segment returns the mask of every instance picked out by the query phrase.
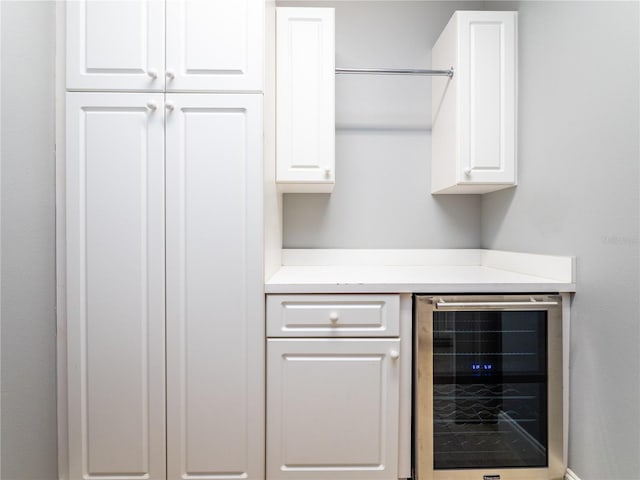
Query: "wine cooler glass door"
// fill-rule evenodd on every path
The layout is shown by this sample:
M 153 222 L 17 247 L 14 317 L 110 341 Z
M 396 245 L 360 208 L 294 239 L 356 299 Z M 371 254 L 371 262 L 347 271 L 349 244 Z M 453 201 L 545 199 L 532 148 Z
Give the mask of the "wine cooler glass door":
M 546 311 L 450 311 L 436 312 L 433 317 L 433 389 L 434 469 L 517 467 L 547 467 L 547 414 Z

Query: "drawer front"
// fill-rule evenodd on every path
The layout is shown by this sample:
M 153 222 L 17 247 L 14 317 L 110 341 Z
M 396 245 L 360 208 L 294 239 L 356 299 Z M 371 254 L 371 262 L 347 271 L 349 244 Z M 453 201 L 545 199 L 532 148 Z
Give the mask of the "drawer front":
M 399 316 L 400 308 L 399 295 L 377 295 L 268 295 L 267 300 L 267 336 L 275 337 L 399 337 Z

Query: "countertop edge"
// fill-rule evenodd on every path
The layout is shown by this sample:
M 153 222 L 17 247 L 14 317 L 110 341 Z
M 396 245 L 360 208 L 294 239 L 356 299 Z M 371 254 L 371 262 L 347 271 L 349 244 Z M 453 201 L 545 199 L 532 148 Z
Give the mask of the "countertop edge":
M 325 293 L 329 294 L 342 293 L 425 293 L 432 294 L 473 293 L 573 293 L 577 290 L 575 284 L 571 283 L 474 283 L 462 284 L 440 283 L 436 284 L 414 283 L 383 284 L 351 283 L 335 283 L 331 284 L 325 283 L 265 284 L 265 294 L 300 294 Z

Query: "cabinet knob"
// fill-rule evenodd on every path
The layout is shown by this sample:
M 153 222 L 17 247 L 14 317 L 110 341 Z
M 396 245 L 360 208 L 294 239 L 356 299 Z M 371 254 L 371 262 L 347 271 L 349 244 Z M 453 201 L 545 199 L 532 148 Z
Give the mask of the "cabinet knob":
M 339 318 L 339 316 L 337 312 L 331 312 L 329 316 L 329 320 L 334 324 L 338 322 Z
M 166 73 L 166 78 L 171 81 L 175 79 L 175 72 L 172 70 L 167 70 Z
M 325 176 L 330 177 L 332 173 L 332 169 L 330 168 L 325 168 L 324 171 Z
M 146 107 L 152 112 L 156 110 L 157 108 L 157 103 L 154 101 L 151 100 L 146 103 Z
M 391 350 L 389 354 L 389 355 L 392 360 L 397 360 L 400 356 L 400 355 L 399 351 L 395 350 Z
M 466 167 L 463 171 L 465 176 L 468 177 L 472 176 L 471 175 L 471 171 L 472 171 L 470 167 Z
M 175 105 L 171 102 L 167 101 L 165 104 L 165 107 L 168 112 L 172 112 L 175 108 Z
M 157 79 L 158 75 L 158 74 L 157 70 L 153 69 L 149 69 L 147 72 L 147 75 L 153 80 Z

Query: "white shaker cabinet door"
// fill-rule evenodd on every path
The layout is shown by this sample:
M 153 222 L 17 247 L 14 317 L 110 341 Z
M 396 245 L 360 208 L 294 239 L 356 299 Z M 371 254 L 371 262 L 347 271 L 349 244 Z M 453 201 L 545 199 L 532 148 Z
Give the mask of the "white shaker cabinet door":
M 69 479 L 159 480 L 165 478 L 164 231 L 164 168 L 162 94 L 67 93 L 66 110 L 66 222 L 67 356 Z
M 277 21 L 277 37 L 276 41 L 277 55 L 277 123 L 276 131 L 277 169 L 276 175 L 279 189 L 283 192 L 331 192 L 335 182 L 335 44 L 334 8 L 278 7 L 276 15 Z
M 166 85 L 167 91 L 216 91 L 221 92 L 244 91 L 263 91 L 264 30 L 265 0 L 168 0 L 166 33 L 167 37 L 167 56 Z
M 268 339 L 267 380 L 269 386 L 267 394 L 267 479 L 272 480 L 331 480 L 348 479 L 371 480 L 397 480 L 398 470 L 399 350 L 401 340 L 393 339 Z
M 264 298 L 262 278 L 262 156 L 262 95 L 167 94 L 166 146 L 167 150 L 167 357 L 168 478 L 173 479 L 262 479 L 264 468 Z
M 165 75 L 164 68 L 164 23 L 165 7 L 164 2 L 156 0 L 75 0 L 66 2 L 66 40 L 67 90 L 102 90 L 163 91 Z

